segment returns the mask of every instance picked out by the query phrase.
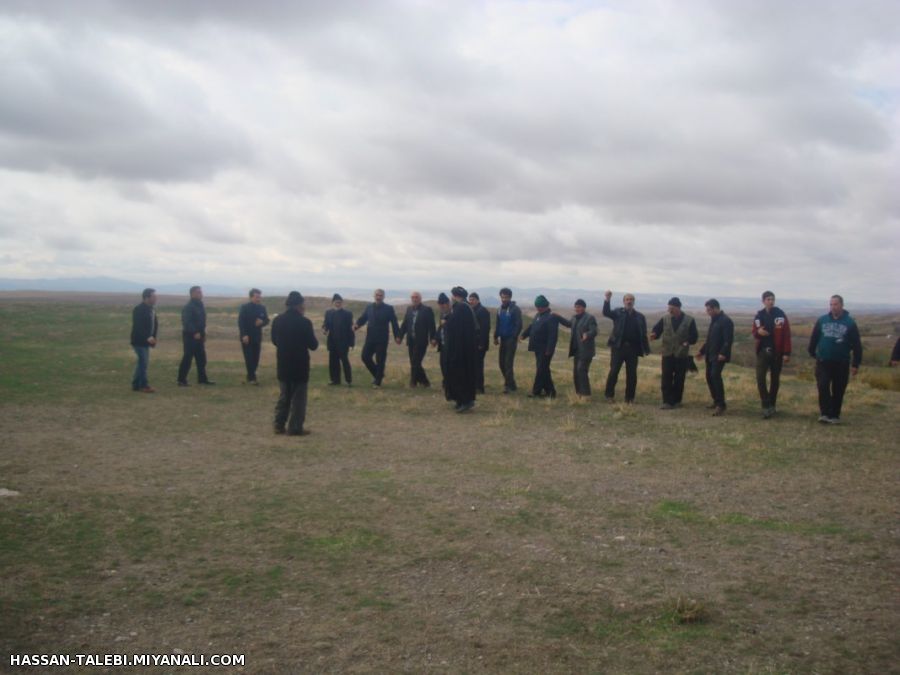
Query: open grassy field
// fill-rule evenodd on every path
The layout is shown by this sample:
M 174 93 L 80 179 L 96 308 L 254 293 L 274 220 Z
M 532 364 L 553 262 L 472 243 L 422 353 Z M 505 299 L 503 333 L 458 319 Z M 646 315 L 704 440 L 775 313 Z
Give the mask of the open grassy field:
M 264 346 L 259 388 L 242 385 L 243 363 L 235 329 L 239 300 L 210 300 L 209 372 L 217 387 L 175 387 L 180 350 L 179 299 L 161 299 L 161 341 L 150 360 L 151 396 L 129 391 L 134 358 L 128 343 L 132 298 L 118 296 L 41 299 L 8 296 L 0 299 L 0 485 L 21 494 L 0 498 L 0 670 L 7 669 L 11 653 L 245 653 L 247 673 L 343 672 L 554 673 L 900 673 L 898 578 L 900 547 L 897 372 L 866 364 L 884 363 L 895 317 L 859 318 L 868 354 L 861 378 L 850 383 L 842 427 L 818 426 L 815 393 L 802 337 L 783 380 L 779 417 L 761 421 L 753 371 L 733 364 L 724 370 L 730 405 L 727 417 L 710 418 L 702 373 L 689 377 L 683 410 L 659 411 L 657 356 L 642 361 L 637 405 L 628 407 L 601 402 L 608 358 L 602 348 L 591 369 L 596 398 L 588 404 L 575 399 L 564 349 L 553 360 L 558 400 L 528 400 L 524 394 L 535 369 L 523 347 L 516 362 L 521 393 L 503 397 L 493 349 L 488 355 L 487 392 L 471 415 L 455 415 L 437 388 L 409 390 L 405 348 L 391 347 L 385 388 L 372 391 L 357 351 L 351 354 L 357 387 L 328 387 L 325 345 L 314 355 L 308 419 L 309 437 L 273 436 L 270 420 L 277 395 L 273 346 Z M 735 317 L 740 337 L 736 362 L 750 363 L 749 317 Z M 320 327 L 325 301 L 312 301 L 309 316 Z M 424 364 L 435 384 L 440 378 L 435 353 Z

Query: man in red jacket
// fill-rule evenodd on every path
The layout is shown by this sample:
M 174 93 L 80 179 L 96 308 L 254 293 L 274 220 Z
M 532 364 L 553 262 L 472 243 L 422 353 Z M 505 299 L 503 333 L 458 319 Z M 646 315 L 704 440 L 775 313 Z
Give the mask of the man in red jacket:
M 771 291 L 765 291 L 762 295 L 763 309 L 756 314 L 753 324 L 752 333 L 756 341 L 756 368 L 757 382 L 764 419 L 770 419 L 775 413 L 782 365 L 789 363 L 791 352 L 791 332 L 788 318 L 781 309 L 775 306 L 775 294 Z M 770 383 L 767 387 L 766 376 L 770 372 Z

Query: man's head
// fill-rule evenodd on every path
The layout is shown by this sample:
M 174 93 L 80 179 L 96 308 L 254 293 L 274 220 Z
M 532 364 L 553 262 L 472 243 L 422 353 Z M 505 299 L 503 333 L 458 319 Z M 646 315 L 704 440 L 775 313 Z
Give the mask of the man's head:
M 480 295 L 476 292 L 471 292 L 468 297 L 469 304 L 473 307 L 478 307 L 480 304 Z
M 534 304 L 535 308 L 541 313 L 548 311 L 550 304 L 546 297 L 542 295 L 538 295 L 535 299 Z
M 766 290 L 762 295 L 762 300 L 763 304 L 766 309 L 770 309 L 774 306 L 775 302 L 775 295 L 772 291 Z
M 468 293 L 464 287 L 457 286 L 451 289 L 451 295 L 454 301 L 467 302 Z
M 291 291 L 285 300 L 285 304 L 288 309 L 296 311 L 301 314 L 305 312 L 304 297 L 297 291 Z
M 422 297 L 421 293 L 417 291 L 413 291 L 410 296 L 411 303 L 414 308 L 418 308 L 422 303 Z
M 574 311 L 577 316 L 580 316 L 585 313 L 586 309 L 586 302 L 582 299 L 577 299 L 574 304 Z
M 838 317 L 842 314 L 843 310 L 844 301 L 842 296 L 836 294 L 831 296 L 829 305 L 831 313 L 834 317 Z
M 203 296 L 203 292 L 201 286 L 192 286 L 189 291 L 190 297 L 192 299 L 202 300 Z
M 623 303 L 624 307 L 627 311 L 631 311 L 634 307 L 635 301 L 635 297 L 632 293 L 628 293 L 623 296 Z
M 705 308 L 708 315 L 712 317 L 717 316 L 721 312 L 719 300 L 715 299 L 710 299 L 705 302 Z
M 441 292 L 438 297 L 437 302 L 441 311 L 445 312 L 449 310 L 450 300 L 448 296 L 445 293 Z
M 261 304 L 261 290 L 256 288 L 252 288 L 249 292 L 249 297 L 251 302 L 255 304 Z
M 343 299 L 341 295 L 337 293 L 334 293 L 332 299 L 333 307 L 337 309 L 341 309 L 343 304 Z
M 376 304 L 380 304 L 384 302 L 385 292 L 383 289 L 376 289 L 374 292 L 374 300 Z
M 505 287 L 500 289 L 499 294 L 500 299 L 503 306 L 507 306 L 510 302 L 512 297 L 512 292 L 510 288 Z
M 682 303 L 678 297 L 672 297 L 667 304 L 667 310 L 669 314 L 676 318 L 681 315 L 681 311 Z
M 154 306 L 157 301 L 156 290 L 152 288 L 145 288 L 142 292 L 142 301 L 146 304 L 150 306 Z

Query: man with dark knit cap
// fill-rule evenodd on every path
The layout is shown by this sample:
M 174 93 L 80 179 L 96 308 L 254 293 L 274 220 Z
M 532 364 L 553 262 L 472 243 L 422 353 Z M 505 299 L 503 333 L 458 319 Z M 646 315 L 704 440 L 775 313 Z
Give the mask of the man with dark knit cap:
M 421 292 L 413 291 L 410 297 L 411 302 L 407 309 L 396 340 L 399 345 L 405 336 L 407 343 L 410 366 L 410 375 L 409 386 L 413 388 L 419 385 L 430 388 L 430 382 L 422 365 L 429 343 L 433 340 L 435 332 L 435 322 L 433 309 L 422 302 Z
M 612 309 L 610 304 L 612 292 L 608 289 L 604 295 L 603 315 L 613 321 L 613 328 L 608 341 L 610 349 L 610 368 L 607 379 L 605 393 L 606 400 L 612 403 L 615 399 L 615 390 L 621 367 L 625 364 L 626 372 L 625 404 L 633 403 L 636 395 L 638 359 L 650 353 L 646 321 L 643 314 L 635 310 L 635 296 L 627 292 L 623 297 L 623 307 Z
M 352 383 L 352 372 L 348 352 L 355 344 L 355 334 L 353 330 L 353 313 L 343 308 L 343 297 L 336 292 L 332 299 L 332 307 L 326 311 L 323 323 L 323 331 L 327 339 L 326 345 L 329 352 L 329 367 L 330 385 L 341 385 L 341 371 L 343 367 L 344 380 L 349 387 Z
M 552 378 L 550 366 L 558 339 L 559 319 L 551 313 L 549 301 L 542 295 L 538 295 L 534 302 L 537 313 L 532 322 L 522 333 L 520 339 L 528 339 L 528 350 L 535 353 L 536 371 L 532 391 L 529 397 L 538 397 L 549 396 L 552 400 L 557 394 Z
M 495 346 L 499 346 L 499 366 L 504 379 L 503 394 L 516 391 L 517 387 L 514 374 L 514 361 L 520 335 L 523 326 L 521 310 L 512 299 L 512 290 L 504 286 L 499 293 L 501 304 L 497 311 L 493 340 Z
M 268 324 L 269 320 L 266 308 L 261 299 L 261 290 L 254 288 L 249 291 L 249 301 L 240 307 L 238 322 L 241 343 L 247 374 L 246 382 L 249 384 L 258 385 L 256 374 L 260 359 L 262 340 L 262 328 Z
M 661 339 L 661 388 L 663 401 L 660 408 L 666 410 L 680 407 L 682 402 L 685 378 L 688 367 L 690 346 L 696 343 L 699 338 L 695 320 L 690 316 L 682 312 L 682 303 L 678 297 L 673 297 L 668 301 L 667 314 L 658 321 L 651 332 L 650 340 Z
M 468 294 L 464 288 L 457 286 L 451 290 L 453 304 L 444 326 L 445 347 L 447 351 L 447 394 L 449 399 L 456 402 L 456 412 L 464 413 L 474 408 L 476 396 L 477 357 L 477 340 L 478 328 L 475 315 L 467 300 Z
M 574 304 L 574 314 L 570 321 L 555 313 L 560 324 L 571 329 L 569 352 L 569 357 L 574 358 L 573 369 L 573 380 L 576 393 L 579 397 L 591 397 L 591 390 L 589 376 L 589 370 L 591 362 L 596 353 L 595 342 L 598 330 L 596 319 L 590 314 L 586 312 L 586 302 L 582 299 L 577 299 Z
M 450 299 L 445 293 L 441 292 L 437 299 L 439 317 L 434 337 L 431 344 L 436 347 L 439 353 L 439 360 L 442 377 L 442 386 L 446 400 L 451 401 L 448 390 L 448 357 L 449 353 L 447 347 L 446 323 L 450 315 L 451 307 Z
M 394 338 L 399 337 L 399 326 L 393 306 L 384 303 L 385 293 L 383 289 L 376 289 L 374 293 L 374 302 L 368 305 L 353 327 L 354 332 L 368 323 L 367 332 L 362 353 L 362 361 L 373 377 L 373 387 L 377 388 L 381 387 L 384 376 L 389 340 L 389 329 L 392 329 Z
M 304 428 L 307 405 L 307 393 L 310 370 L 310 350 L 317 350 L 318 341 L 314 333 L 312 322 L 304 316 L 305 312 L 304 298 L 298 291 L 291 291 L 285 302 L 287 310 L 272 322 L 271 339 L 277 350 L 277 372 L 280 388 L 280 396 L 275 408 L 274 425 L 275 433 L 296 436 L 308 435 L 309 431 Z
M 469 294 L 468 301 L 473 310 L 478 326 L 477 353 L 476 388 L 479 393 L 485 393 L 484 376 L 484 363 L 487 351 L 489 350 L 491 319 L 490 312 L 480 302 L 480 297 L 476 291 Z

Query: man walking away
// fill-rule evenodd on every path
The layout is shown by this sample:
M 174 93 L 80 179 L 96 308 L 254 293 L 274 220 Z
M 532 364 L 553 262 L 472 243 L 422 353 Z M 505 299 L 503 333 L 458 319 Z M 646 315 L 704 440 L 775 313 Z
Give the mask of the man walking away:
M 698 336 L 695 319 L 681 311 L 682 304 L 678 296 L 668 300 L 667 313 L 655 326 L 650 335 L 650 340 L 662 339 L 661 388 L 663 402 L 660 408 L 666 410 L 681 407 L 686 373 L 688 367 L 690 346 L 697 342 Z
M 345 382 L 350 387 L 352 383 L 352 372 L 349 357 L 349 351 L 355 344 L 355 334 L 353 328 L 353 316 L 351 312 L 343 308 L 343 297 L 335 292 L 332 299 L 332 307 L 326 311 L 323 324 L 323 331 L 327 339 L 327 348 L 329 352 L 329 365 L 330 385 L 340 385 L 342 367 Z
M 560 324 L 571 329 L 569 356 L 574 358 L 573 369 L 573 377 L 576 394 L 581 397 L 591 397 L 591 390 L 589 376 L 589 368 L 596 351 L 595 342 L 598 330 L 596 320 L 592 315 L 586 312 L 586 302 L 582 299 L 577 299 L 574 304 L 574 315 L 569 321 L 555 313 Z
M 393 306 L 384 303 L 385 291 L 377 288 L 374 293 L 374 302 L 368 305 L 353 327 L 354 332 L 368 323 L 367 332 L 362 353 L 362 361 L 373 377 L 373 388 L 380 388 L 384 377 L 389 339 L 389 327 L 393 332 L 395 340 L 399 335 L 399 326 Z
M 249 292 L 249 301 L 240 307 L 238 323 L 242 348 L 247 374 L 246 382 L 249 384 L 258 385 L 256 373 L 258 368 L 260 358 L 262 341 L 262 328 L 269 323 L 266 307 L 262 303 L 260 289 L 253 288 Z
M 474 312 L 467 302 L 467 291 L 458 285 L 451 290 L 453 304 L 445 325 L 447 357 L 448 398 L 457 403 L 456 412 L 464 413 L 474 408 L 476 396 L 476 373 L 478 360 L 477 349 L 477 340 L 478 328 Z
M 705 358 L 706 368 L 706 379 L 712 399 L 713 416 L 722 416 L 727 408 L 722 373 L 726 363 L 730 361 L 734 335 L 734 323 L 721 309 L 720 304 L 716 299 L 710 299 L 705 304 L 706 311 L 711 320 L 709 327 L 706 341 L 701 347 L 696 358 Z
M 508 288 L 502 288 L 499 293 L 501 304 L 498 310 L 493 339 L 495 346 L 499 346 L 499 366 L 504 379 L 503 393 L 515 392 L 517 388 L 514 373 L 514 363 L 519 337 L 523 326 L 521 310 L 512 299 L 512 291 Z
M 287 310 L 282 314 L 276 317 L 272 325 L 271 340 L 276 347 L 277 373 L 280 389 L 280 395 L 275 407 L 274 426 L 275 433 L 295 436 L 306 435 L 311 433 L 304 428 L 307 406 L 307 394 L 310 371 L 310 350 L 317 350 L 318 344 L 311 321 L 305 317 L 304 297 L 298 292 L 293 290 L 288 296 L 285 302 Z
M 602 314 L 613 321 L 613 329 L 607 342 L 610 349 L 610 368 L 606 382 L 605 395 L 607 402 L 613 402 L 615 398 L 615 389 L 621 368 L 624 362 L 626 372 L 625 404 L 633 403 L 636 395 L 638 359 L 650 353 L 645 316 L 634 309 L 635 295 L 628 293 L 623 296 L 623 307 L 612 310 L 610 303 L 612 291 L 606 290 Z
M 758 312 L 754 319 L 752 331 L 756 344 L 756 378 L 764 419 L 768 419 L 775 415 L 782 367 L 789 362 L 792 348 L 791 341 L 791 329 L 788 319 L 782 310 L 775 306 L 775 294 L 771 291 L 765 291 L 762 295 L 763 309 Z M 767 373 L 770 379 L 767 387 Z
M 478 332 L 477 341 L 476 388 L 479 393 L 485 394 L 484 377 L 484 363 L 487 351 L 489 350 L 490 338 L 491 317 L 489 310 L 480 303 L 480 296 L 476 291 L 469 294 L 468 301 L 473 310 L 477 323 Z
M 190 299 L 182 311 L 182 322 L 183 356 L 179 367 L 178 378 L 178 386 L 188 387 L 187 376 L 191 367 L 192 360 L 196 361 L 198 383 L 202 385 L 212 385 L 216 383 L 208 379 L 206 371 L 207 357 L 205 348 L 206 334 L 206 314 L 203 302 L 203 293 L 201 286 L 194 286 L 190 288 Z
M 422 294 L 415 290 L 410 297 L 411 303 L 407 308 L 396 342 L 400 344 L 405 336 L 407 343 L 410 366 L 410 378 L 409 385 L 412 389 L 420 384 L 425 387 L 430 387 L 430 382 L 422 365 L 429 344 L 433 341 L 435 334 L 435 322 L 433 309 L 422 303 Z
M 142 302 L 135 306 L 133 310 L 131 335 L 130 341 L 137 357 L 137 361 L 132 382 L 132 390 L 143 393 L 152 393 L 156 390 L 150 386 L 148 380 L 148 372 L 150 351 L 157 343 L 158 321 L 155 310 L 157 298 L 155 289 L 147 288 L 142 291 Z
M 830 312 L 820 317 L 815 324 L 808 347 L 809 354 L 816 359 L 816 375 L 820 412 L 819 423 L 839 424 L 843 399 L 850 373 L 856 377 L 862 358 L 862 346 L 858 327 L 847 311 L 843 309 L 843 298 L 839 295 L 833 295 L 830 300 Z
M 548 396 L 553 400 L 557 394 L 552 378 L 550 366 L 558 339 L 559 319 L 550 312 L 549 301 L 542 295 L 538 295 L 534 302 L 537 313 L 532 322 L 521 334 L 521 339 L 529 338 L 528 350 L 535 353 L 536 367 L 535 377 L 530 398 Z

